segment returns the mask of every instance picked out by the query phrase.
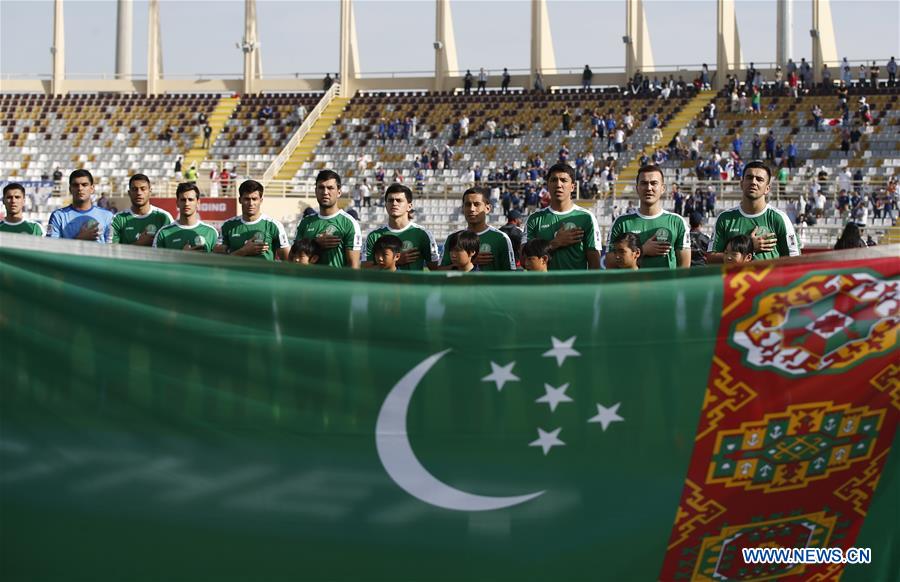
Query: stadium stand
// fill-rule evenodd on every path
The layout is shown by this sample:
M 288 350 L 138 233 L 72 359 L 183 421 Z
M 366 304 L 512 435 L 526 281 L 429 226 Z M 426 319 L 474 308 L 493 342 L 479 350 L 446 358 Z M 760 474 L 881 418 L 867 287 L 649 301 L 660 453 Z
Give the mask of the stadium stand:
M 664 126 L 689 100 L 689 95 L 666 100 L 631 96 L 618 92 L 585 92 L 565 90 L 549 93 L 524 92 L 473 94 L 394 92 L 358 95 L 352 99 L 344 114 L 315 150 L 313 160 L 301 166 L 294 178 L 297 183 L 308 183 L 319 169 L 329 166 L 345 176 L 351 185 L 364 176 L 372 181 L 376 167 L 382 166 L 389 177 L 397 169 L 408 183 L 415 177 L 415 161 L 425 151 L 436 149 L 441 155 L 446 144 L 453 150 L 451 168 L 425 169 L 425 194 L 439 194 L 448 188 L 457 189 L 469 168 L 492 169 L 508 164 L 520 167 L 538 155 L 549 165 L 557 161 L 560 148 L 566 146 L 573 161 L 581 152 L 607 150 L 606 140 L 592 139 L 591 114 L 594 109 L 607 116 L 613 114 L 620 125 L 626 110 L 631 109 L 634 119 L 633 131 L 626 132 L 629 148 L 620 155 L 609 152 L 621 168 L 652 138 L 653 131 L 646 126 L 654 112 Z M 414 117 L 416 121 L 416 135 L 405 139 L 402 127 L 393 138 L 379 134 L 379 124 L 395 122 L 399 125 Z M 571 130 L 562 131 L 562 114 L 566 108 L 571 115 Z M 488 137 L 486 124 L 490 118 L 497 122 L 497 130 L 493 140 Z M 459 120 L 469 118 L 468 136 L 459 135 Z
M 144 96 L 131 94 L 74 94 L 58 97 L 30 94 L 0 94 L 0 119 L 5 147 L 0 152 L 0 168 L 5 178 L 13 180 L 35 180 L 51 175 L 58 166 L 64 169 L 89 168 L 95 172 L 100 182 L 122 181 L 138 171 L 156 180 L 171 175 L 176 157 L 182 155 L 190 149 L 200 128 L 196 121 L 199 113 L 211 114 L 218 100 L 218 95 L 210 94 Z
M 243 96 L 234 112 L 210 150 L 209 158 L 229 162 L 251 162 L 249 167 L 252 171 L 260 173 L 266 169 L 271 161 L 281 150 L 302 121 L 298 110 L 311 111 L 321 98 L 323 93 L 316 93 L 287 93 L 252 95 Z

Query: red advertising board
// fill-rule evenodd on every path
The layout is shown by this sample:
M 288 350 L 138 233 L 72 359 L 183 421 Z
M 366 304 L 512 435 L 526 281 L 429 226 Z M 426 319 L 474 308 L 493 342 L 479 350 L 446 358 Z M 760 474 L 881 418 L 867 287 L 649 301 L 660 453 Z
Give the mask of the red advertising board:
M 217 227 L 230 218 L 234 217 L 237 213 L 237 201 L 233 198 L 209 198 L 203 199 L 199 202 L 199 213 L 202 221 Z M 178 214 L 176 199 L 171 197 L 159 198 L 154 197 L 150 200 L 152 205 L 169 212 L 177 220 Z

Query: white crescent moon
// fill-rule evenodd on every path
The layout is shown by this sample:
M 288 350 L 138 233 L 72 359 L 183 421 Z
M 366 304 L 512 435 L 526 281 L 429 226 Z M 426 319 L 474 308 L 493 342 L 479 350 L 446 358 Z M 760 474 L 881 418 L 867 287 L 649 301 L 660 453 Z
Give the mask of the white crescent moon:
M 528 501 L 542 495 L 542 491 L 520 496 L 497 497 L 474 495 L 451 487 L 430 474 L 418 460 L 412 450 L 406 430 L 407 411 L 412 397 L 419 383 L 428 372 L 450 349 L 432 355 L 421 362 L 398 381 L 385 400 L 379 413 L 375 430 L 378 455 L 388 475 L 405 491 L 424 502 L 446 509 L 465 511 L 486 511 L 514 506 Z

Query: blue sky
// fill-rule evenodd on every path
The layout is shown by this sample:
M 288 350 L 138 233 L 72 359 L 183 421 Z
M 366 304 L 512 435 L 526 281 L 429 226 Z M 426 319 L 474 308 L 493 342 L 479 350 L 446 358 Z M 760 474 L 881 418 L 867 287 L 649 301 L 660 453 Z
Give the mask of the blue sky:
M 164 74 L 182 76 L 242 73 L 242 57 L 235 44 L 243 34 L 243 0 L 161 0 Z M 264 75 L 302 74 L 316 76 L 338 69 L 339 9 L 338 1 L 257 0 Z M 364 73 L 422 71 L 433 69 L 434 1 L 355 0 L 361 67 Z M 491 1 L 455 0 L 451 1 L 460 68 L 520 69 L 529 67 L 530 4 L 521 0 Z M 623 66 L 624 0 L 594 1 L 549 1 L 549 12 L 558 67 L 582 68 L 588 62 L 595 69 Z M 645 6 L 657 65 L 694 64 L 715 61 L 715 1 L 645 0 Z M 53 2 L 49 0 L 0 0 L 0 74 L 50 74 Z M 900 56 L 900 3 L 893 1 L 831 0 L 839 55 L 852 59 L 875 58 L 882 64 L 891 55 Z M 67 67 L 68 75 L 114 73 L 115 64 L 116 0 L 65 0 Z M 766 0 L 738 0 L 736 10 L 745 59 L 761 63 L 775 60 L 775 2 Z M 795 4 L 793 56 L 810 58 L 811 3 L 798 0 Z M 134 0 L 134 73 L 146 73 L 147 1 Z

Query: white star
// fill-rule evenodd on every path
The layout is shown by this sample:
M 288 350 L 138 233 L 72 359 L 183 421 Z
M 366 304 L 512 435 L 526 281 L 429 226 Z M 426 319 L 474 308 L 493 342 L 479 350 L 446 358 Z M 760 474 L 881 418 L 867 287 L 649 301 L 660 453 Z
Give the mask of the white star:
M 559 368 L 561 367 L 566 358 L 572 356 L 580 356 L 581 354 L 572 348 L 577 336 L 573 336 L 564 341 L 559 340 L 555 337 L 551 337 L 553 348 L 544 353 L 542 357 L 555 357 Z
M 482 381 L 489 382 L 495 382 L 498 391 L 502 391 L 503 386 L 510 381 L 518 381 L 521 379 L 512 373 L 512 369 L 516 362 L 514 361 L 505 366 L 501 366 L 492 361 L 491 363 L 492 373 L 482 379 Z
M 597 415 L 589 419 L 587 423 L 600 423 L 604 432 L 612 422 L 624 421 L 624 418 L 618 415 L 617 411 L 621 403 L 617 403 L 609 408 L 604 407 L 598 403 L 597 406 Z
M 555 446 L 563 446 L 566 444 L 558 438 L 561 428 L 558 428 L 550 432 L 546 432 L 538 427 L 539 438 L 528 445 L 531 446 L 538 446 L 542 447 L 545 456 L 549 453 L 550 449 Z
M 569 386 L 569 382 L 557 388 L 553 387 L 548 384 L 544 385 L 546 393 L 545 395 L 537 399 L 536 402 L 543 403 L 548 403 L 548 404 L 552 413 L 560 402 L 574 402 L 571 398 L 565 394 L 565 392 Z

